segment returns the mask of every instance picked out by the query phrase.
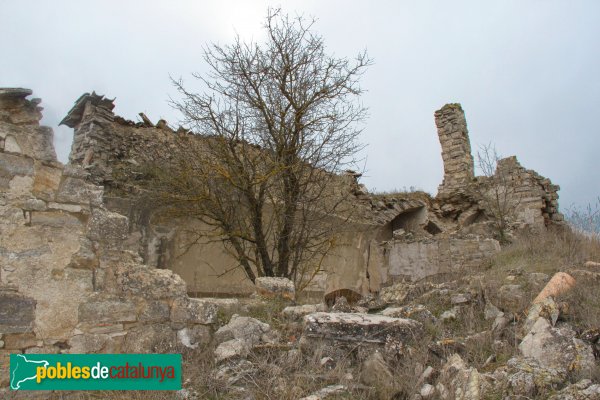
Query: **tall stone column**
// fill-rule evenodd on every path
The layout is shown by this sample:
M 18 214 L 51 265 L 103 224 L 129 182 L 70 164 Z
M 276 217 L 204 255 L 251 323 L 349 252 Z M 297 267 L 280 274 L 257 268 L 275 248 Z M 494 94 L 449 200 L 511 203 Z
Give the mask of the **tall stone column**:
M 474 164 L 464 112 L 460 104 L 456 103 L 454 104 L 447 104 L 435 112 L 435 121 L 442 150 L 442 157 L 444 165 L 444 177 L 443 182 L 438 189 L 438 196 L 448 195 L 457 192 L 463 191 L 466 187 L 474 178 Z

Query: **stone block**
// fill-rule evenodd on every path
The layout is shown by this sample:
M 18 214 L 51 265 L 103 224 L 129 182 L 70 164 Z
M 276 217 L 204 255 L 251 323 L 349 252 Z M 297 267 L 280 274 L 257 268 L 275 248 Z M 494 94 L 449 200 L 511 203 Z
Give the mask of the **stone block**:
M 73 229 L 83 229 L 84 223 L 80 219 L 73 215 L 63 211 L 58 210 L 54 211 L 31 212 L 31 226 L 46 226 L 58 228 Z
M 388 317 L 379 315 L 352 313 L 330 313 L 320 312 L 304 316 L 304 336 L 309 339 L 326 340 L 336 342 L 345 342 L 386 344 L 389 338 L 409 342 L 420 337 L 422 330 L 422 324 L 414 320 Z
M 90 334 L 86 333 L 86 334 L 75 335 L 69 339 L 68 343 L 70 347 L 67 353 L 98 353 L 102 351 L 105 347 L 110 338 L 108 334 Z
M 92 240 L 104 243 L 115 245 L 120 243 L 126 239 L 129 231 L 129 221 L 127 217 L 120 214 L 101 209 L 94 209 L 88 228 L 88 237 Z
M 79 250 L 71 256 L 71 260 L 68 267 L 72 268 L 81 269 L 92 269 L 98 266 L 99 262 L 94 250 L 93 243 L 88 239 L 84 237 L 79 237 Z
M 40 341 L 38 340 L 33 332 L 26 332 L 28 333 L 9 334 L 5 334 L 3 338 L 4 344 L 4 348 L 10 350 L 23 350 L 32 347 L 36 347 Z
M 182 297 L 174 300 L 171 309 L 171 320 L 174 327 L 179 328 L 189 324 L 214 324 L 217 320 L 217 313 L 218 309 L 215 305 L 206 303 L 193 298 Z
M 8 183 L 16 176 L 33 176 L 34 172 L 34 163 L 32 159 L 10 154 L 0 152 L 0 187 L 5 188 L 9 187 Z
M 91 296 L 84 302 L 80 304 L 78 313 L 80 322 L 133 322 L 137 320 L 137 309 L 134 303 L 126 299 L 120 298 L 109 294 L 99 293 Z
M 255 282 L 257 294 L 263 297 L 272 298 L 279 298 L 293 301 L 295 298 L 295 287 L 293 282 L 287 278 L 277 277 L 258 277 Z
M 0 287 L 0 332 L 5 334 L 12 333 L 23 333 L 32 331 L 35 318 L 35 313 L 36 301 L 32 298 L 20 294 L 10 289 Z
M 60 185 L 56 197 L 57 202 L 67 203 L 88 204 L 96 206 L 100 206 L 102 203 L 103 188 L 89 183 L 82 179 L 65 176 Z
M 115 272 L 116 280 L 120 291 L 125 295 L 136 295 L 143 296 L 148 299 L 168 299 L 172 298 L 183 297 L 187 295 L 186 288 L 186 283 L 176 274 L 169 270 L 163 269 L 153 269 L 143 266 L 128 266 L 119 268 Z
M 62 175 L 62 169 L 53 167 L 46 166 L 41 164 L 36 164 L 35 169 L 35 174 L 32 193 L 35 196 L 48 201 L 53 199 L 59 187 Z
M 150 325 L 135 327 L 128 332 L 123 345 L 123 351 L 129 353 L 140 353 L 171 352 L 175 351 L 176 339 L 177 341 L 176 332 L 167 325 L 161 324 Z
M 152 322 L 156 323 L 169 321 L 170 315 L 170 307 L 166 302 L 162 301 L 148 301 L 143 305 L 141 313 L 139 319 L 142 322 Z

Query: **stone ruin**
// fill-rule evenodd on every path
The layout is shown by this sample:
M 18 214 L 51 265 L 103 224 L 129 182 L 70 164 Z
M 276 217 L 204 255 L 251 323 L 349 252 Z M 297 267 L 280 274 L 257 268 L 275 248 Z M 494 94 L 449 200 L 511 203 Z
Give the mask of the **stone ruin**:
M 172 156 L 176 135 L 190 135 L 186 129 L 173 130 L 163 119 L 155 125 L 142 113 L 142 122 L 132 122 L 113 114 L 114 101 L 94 93 L 81 96 L 61 123 L 74 128 L 74 139 L 68 165 L 56 161 L 52 129 L 38 125 L 42 116 L 39 98 L 28 100 L 33 91 L 25 89 L 0 89 L 0 334 L 0 355 L 3 367 L 10 352 L 141 352 L 165 350 L 176 341 L 192 347 L 207 340 L 217 317 L 216 302 L 194 296 L 248 296 L 256 290 L 240 269 L 222 275 L 236 262 L 217 243 L 199 244 L 182 254 L 190 221 L 156 219 L 153 207 L 139 207 L 135 201 L 138 170 L 156 150 Z M 456 272 L 477 267 L 501 248 L 490 227 L 490 211 L 482 199 L 491 182 L 491 177 L 476 177 L 464 113 L 459 104 L 449 104 L 434 113 L 444 161 L 444 179 L 435 198 L 420 192 L 383 195 L 370 194 L 358 182 L 355 172 L 340 178 L 340 184 L 351 185 L 357 212 L 349 231 L 323 263 L 324 267 L 303 294 L 304 299 L 320 300 L 341 292 L 364 296 L 400 280 L 418 280 L 432 275 Z M 564 220 L 558 209 L 558 187 L 534 171 L 523 168 L 514 156 L 499 161 L 497 172 L 507 178 L 502 182 L 515 211 L 509 225 L 514 229 L 539 230 Z

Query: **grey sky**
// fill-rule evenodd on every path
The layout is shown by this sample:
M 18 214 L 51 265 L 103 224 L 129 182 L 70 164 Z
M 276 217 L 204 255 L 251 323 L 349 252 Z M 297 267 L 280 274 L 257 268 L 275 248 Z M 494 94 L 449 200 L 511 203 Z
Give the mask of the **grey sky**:
M 287 13 L 301 13 L 319 18 L 314 29 L 324 36 L 329 52 L 349 58 L 365 47 L 375 63 L 364 76 L 363 87 L 368 90 L 362 99 L 371 111 L 362 138 L 368 144 L 365 182 L 370 189 L 385 190 L 414 186 L 435 194 L 443 174 L 433 112 L 447 102 L 461 102 L 466 112 L 472 146 L 493 142 L 503 156 L 515 154 L 526 168 L 534 169 L 561 185 L 561 207 L 592 202 L 600 193 L 599 177 L 600 129 L 597 119 L 600 102 L 600 1 L 513 1 L 244 1 L 60 1 L 32 2 L 0 0 L 0 86 L 22 86 L 34 89 L 34 96 L 43 98 L 44 123 L 55 128 L 55 142 L 60 160 L 66 161 L 71 142 L 72 130 L 56 126 L 82 92 L 92 91 L 116 98 L 116 113 L 133 120 L 141 110 L 155 121 L 163 117 L 175 126 L 179 115 L 167 105 L 167 97 L 176 95 L 168 76 L 188 78 L 191 72 L 204 72 L 200 46 L 208 42 L 228 43 L 237 31 L 242 37 L 260 39 L 262 22 L 268 5 L 281 5 Z

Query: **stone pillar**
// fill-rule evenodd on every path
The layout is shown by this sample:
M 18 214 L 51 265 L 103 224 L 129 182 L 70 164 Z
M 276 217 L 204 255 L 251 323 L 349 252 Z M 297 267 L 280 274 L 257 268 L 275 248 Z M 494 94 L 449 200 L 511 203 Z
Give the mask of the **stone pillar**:
M 114 99 L 108 99 L 101 95 L 86 93 L 80 97 L 64 119 L 59 124 L 74 128 L 73 141 L 69 158 L 69 164 L 84 167 L 90 172 L 92 181 L 102 185 L 106 179 L 110 179 L 112 171 L 109 160 L 115 157 L 115 145 L 114 141 L 117 136 L 108 128 L 115 118 L 113 111 L 114 107 Z
M 442 155 L 444 166 L 444 177 L 443 182 L 438 189 L 438 196 L 464 190 L 467 184 L 471 182 L 474 178 L 474 164 L 464 112 L 460 104 L 456 103 L 454 104 L 447 104 L 439 110 L 435 112 L 435 121 L 442 150 Z

